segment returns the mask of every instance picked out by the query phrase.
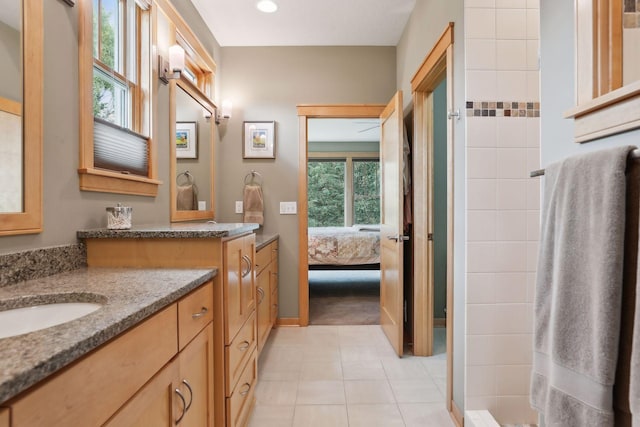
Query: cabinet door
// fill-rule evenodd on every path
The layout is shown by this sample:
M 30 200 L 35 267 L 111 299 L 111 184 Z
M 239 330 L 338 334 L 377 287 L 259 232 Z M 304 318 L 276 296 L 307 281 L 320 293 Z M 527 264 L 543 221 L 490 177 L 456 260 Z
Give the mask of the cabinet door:
M 224 297 L 225 321 L 225 344 L 229 345 L 256 306 L 253 268 L 255 256 L 255 238 L 253 234 L 225 242 Z
M 186 427 L 196 427 L 213 426 L 213 326 L 210 324 L 191 341 L 179 355 L 180 376 L 178 385 L 187 401 L 187 408 L 184 416 L 179 425 Z
M 10 427 L 10 423 L 9 410 L 8 408 L 0 408 L 0 427 Z
M 268 267 L 259 274 L 256 281 L 257 285 L 256 294 L 257 292 L 257 315 L 258 337 L 258 354 L 259 354 L 267 338 L 271 328 L 271 315 L 270 302 L 271 298 L 270 283 L 271 272 L 269 267 Z
M 118 427 L 122 426 L 141 427 L 153 426 L 162 427 L 169 427 L 174 426 L 175 422 L 183 410 L 182 403 L 175 394 L 176 377 L 178 379 L 178 365 L 174 360 L 164 368 L 131 399 L 106 423 L 103 427 Z

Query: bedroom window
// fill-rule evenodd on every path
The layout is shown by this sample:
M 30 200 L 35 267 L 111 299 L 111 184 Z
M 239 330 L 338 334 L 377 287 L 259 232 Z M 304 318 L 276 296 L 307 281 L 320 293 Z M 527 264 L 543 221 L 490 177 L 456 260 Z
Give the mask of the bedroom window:
M 376 152 L 375 157 L 356 154 L 345 156 L 345 153 L 309 153 L 308 174 L 308 223 L 310 227 L 349 226 L 356 224 L 379 224 L 380 218 L 380 167 Z

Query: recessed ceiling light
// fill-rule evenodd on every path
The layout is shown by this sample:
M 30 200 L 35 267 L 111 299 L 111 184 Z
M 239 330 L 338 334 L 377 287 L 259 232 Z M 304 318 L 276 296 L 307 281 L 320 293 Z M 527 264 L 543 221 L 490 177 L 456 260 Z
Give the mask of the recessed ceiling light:
M 274 1 L 270 0 L 262 0 L 257 3 L 256 7 L 261 11 L 265 13 L 272 13 L 276 11 L 277 11 L 278 7 L 277 5 Z

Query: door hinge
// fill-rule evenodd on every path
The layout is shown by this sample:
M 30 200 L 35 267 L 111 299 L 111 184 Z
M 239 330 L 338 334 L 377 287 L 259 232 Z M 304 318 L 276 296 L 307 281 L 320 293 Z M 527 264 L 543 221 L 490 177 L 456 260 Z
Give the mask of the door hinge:
M 452 117 L 456 117 L 457 121 L 461 119 L 460 110 L 458 109 L 454 110 L 449 110 L 447 113 L 447 117 L 450 121 L 451 120 L 454 118 Z
M 427 240 L 429 241 L 433 241 L 433 233 L 428 233 L 427 236 Z

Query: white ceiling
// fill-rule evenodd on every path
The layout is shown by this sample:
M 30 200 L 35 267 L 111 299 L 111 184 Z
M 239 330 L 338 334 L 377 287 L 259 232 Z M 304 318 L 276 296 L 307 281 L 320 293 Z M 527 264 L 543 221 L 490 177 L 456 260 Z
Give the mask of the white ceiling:
M 361 118 L 350 119 L 330 118 L 313 118 L 308 120 L 307 133 L 307 138 L 309 142 L 378 142 L 380 139 L 379 119 Z
M 268 14 L 258 11 L 255 6 L 258 0 L 192 0 L 196 8 L 221 46 L 396 46 L 415 4 L 415 0 L 274 0 L 279 8 L 277 12 Z

